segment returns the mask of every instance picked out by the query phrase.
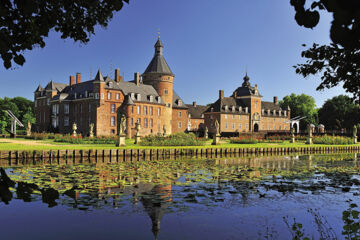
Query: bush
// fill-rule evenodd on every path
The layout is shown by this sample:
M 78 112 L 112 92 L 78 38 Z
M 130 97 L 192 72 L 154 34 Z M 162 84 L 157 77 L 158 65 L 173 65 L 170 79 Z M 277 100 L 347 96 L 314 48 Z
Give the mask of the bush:
M 55 134 L 53 133 L 37 133 L 35 132 L 30 135 L 32 136 L 25 136 L 26 139 L 43 140 L 46 139 L 53 139 L 55 138 Z
M 349 137 L 337 136 L 331 136 L 325 135 L 323 136 L 319 136 L 313 137 L 313 143 L 316 144 L 337 145 L 345 145 L 354 144 L 353 139 Z
M 60 135 L 56 135 L 54 139 L 54 142 L 62 142 L 74 144 L 116 144 L 117 140 L 117 136 L 106 137 L 104 136 L 99 136 L 91 138 L 87 137 L 82 137 L 81 135 L 77 136 L 67 135 L 62 136 Z
M 164 137 L 160 135 L 149 135 L 145 137 L 141 140 L 140 145 L 145 146 L 203 146 L 205 143 L 205 141 L 196 138 L 195 134 L 191 133 L 178 133 L 165 137 Z
M 230 140 L 230 143 L 237 144 L 255 144 L 259 142 L 260 142 L 260 140 L 255 138 L 251 136 L 240 136 L 239 138 L 233 139 Z

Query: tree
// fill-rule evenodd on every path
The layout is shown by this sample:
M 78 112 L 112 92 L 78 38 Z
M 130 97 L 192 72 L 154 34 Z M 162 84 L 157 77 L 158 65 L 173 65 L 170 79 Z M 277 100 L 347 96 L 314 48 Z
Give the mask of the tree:
M 287 109 L 288 105 L 290 107 L 291 111 L 291 116 L 289 117 L 293 118 L 298 116 L 303 117 L 307 117 L 300 121 L 300 129 L 305 130 L 307 125 L 310 124 L 317 124 L 317 111 L 316 107 L 315 100 L 314 98 L 310 96 L 305 94 L 297 95 L 293 93 L 289 96 L 285 96 L 279 103 L 282 109 Z
M 129 0 L 59 0 L 55 1 L 43 0 L 2 0 L 0 3 L 0 55 L 3 61 L 4 67 L 8 70 L 12 65 L 12 61 L 19 65 L 23 65 L 25 61 L 22 51 L 31 50 L 36 46 L 45 47 L 45 43 L 44 38 L 48 36 L 50 29 L 60 33 L 62 39 L 68 38 L 85 43 L 89 42 L 90 36 L 94 34 L 94 27 L 98 24 L 101 26 L 106 27 L 112 18 L 114 13 L 121 10 L 124 2 L 129 3 Z
M 318 113 L 320 123 L 324 124 L 326 129 L 335 130 L 339 130 L 343 128 L 350 130 L 354 127 L 353 126 L 358 124 L 360 120 L 360 107 L 354 103 L 350 97 L 344 95 L 340 95 L 327 100 L 319 110 Z
M 321 74 L 321 82 L 316 90 L 322 90 L 326 88 L 331 88 L 342 83 L 345 91 L 351 93 L 356 101 L 360 101 L 360 46 L 360 1 L 356 0 L 290 0 L 290 3 L 294 8 L 296 12 L 295 19 L 298 25 L 308 28 L 313 28 L 318 24 L 320 17 L 319 11 L 326 11 L 333 14 L 333 20 L 331 24 L 330 35 L 332 42 L 330 45 L 321 45 L 314 43 L 312 47 L 302 52 L 302 57 L 307 59 L 305 64 L 299 64 L 295 67 L 297 73 L 306 77 L 310 75 Z M 305 8 L 306 3 L 311 4 L 309 8 Z

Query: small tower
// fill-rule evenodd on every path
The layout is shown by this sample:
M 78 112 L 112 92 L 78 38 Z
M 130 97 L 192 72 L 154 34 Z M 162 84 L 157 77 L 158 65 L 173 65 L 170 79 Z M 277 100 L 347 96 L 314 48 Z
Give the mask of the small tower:
M 152 85 L 158 93 L 162 100 L 166 105 L 162 114 L 164 118 L 164 124 L 166 128 L 168 133 L 171 134 L 172 132 L 172 127 L 171 122 L 172 116 L 173 94 L 173 87 L 174 75 L 170 69 L 163 55 L 163 45 L 161 41 L 159 36 L 157 41 L 154 46 L 155 50 L 154 56 L 150 63 L 142 75 L 143 83 L 146 84 Z

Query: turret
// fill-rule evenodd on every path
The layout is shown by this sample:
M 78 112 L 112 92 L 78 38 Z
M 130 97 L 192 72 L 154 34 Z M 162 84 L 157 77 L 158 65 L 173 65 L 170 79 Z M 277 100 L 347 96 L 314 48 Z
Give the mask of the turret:
M 142 79 L 144 84 L 148 84 L 153 86 L 166 105 L 163 113 L 165 121 L 164 123 L 168 132 L 170 135 L 172 131 L 171 126 L 172 110 L 173 96 L 173 85 L 174 75 L 170 69 L 166 61 L 163 56 L 163 45 L 159 37 L 157 41 L 154 46 L 155 50 L 154 56 L 150 63 L 142 75 Z

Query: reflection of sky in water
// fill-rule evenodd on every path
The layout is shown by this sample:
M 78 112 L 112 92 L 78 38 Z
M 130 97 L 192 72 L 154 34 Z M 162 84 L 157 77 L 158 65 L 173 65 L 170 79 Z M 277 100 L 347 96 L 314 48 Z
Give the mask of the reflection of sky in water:
M 290 239 L 290 234 L 283 220 L 283 216 L 289 216 L 290 223 L 295 216 L 297 222 L 303 223 L 305 231 L 311 237 L 318 238 L 315 228 L 313 216 L 307 212 L 308 208 L 317 209 L 323 215 L 340 238 L 343 224 L 341 218 L 342 213 L 349 205 L 346 200 L 351 199 L 360 205 L 359 185 L 354 184 L 353 179 L 359 179 L 359 168 L 355 168 L 358 164 L 353 155 L 343 157 L 333 156 L 317 156 L 283 157 L 263 159 L 231 159 L 205 162 L 192 168 L 192 162 L 170 168 L 175 172 L 163 174 L 159 171 L 147 172 L 147 179 L 162 179 L 161 184 L 154 184 L 140 180 L 135 180 L 130 176 L 125 174 L 125 178 L 134 184 L 124 187 L 106 187 L 106 185 L 123 179 L 115 177 L 111 169 L 98 167 L 90 173 L 103 176 L 95 181 L 99 190 L 80 193 L 71 192 L 67 195 L 62 194 L 64 189 L 60 191 L 60 197 L 56 200 L 57 206 L 50 208 L 43 202 L 40 194 L 32 194 L 30 203 L 17 198 L 16 190 L 12 190 L 13 198 L 8 205 L 0 202 L 1 239 L 153 239 L 155 234 L 160 239 L 264 239 L 266 235 L 275 239 Z M 348 171 L 352 169 L 353 173 L 347 179 L 321 173 L 307 174 L 314 166 L 325 167 L 329 169 L 346 166 Z M 50 174 L 56 185 L 56 177 L 65 183 L 76 182 L 71 174 L 71 180 L 58 176 L 59 168 L 54 169 Z M 46 173 L 50 170 L 38 165 L 37 170 L 31 169 L 30 179 L 39 180 L 38 172 Z M 17 169 L 6 168 L 6 172 L 11 178 L 27 167 L 21 167 Z M 280 170 L 296 170 L 302 177 L 282 177 L 288 173 Z M 267 168 L 279 170 L 275 172 L 276 178 L 263 173 Z M 233 166 L 241 166 L 252 171 L 233 172 Z M 244 174 L 248 177 L 255 177 L 254 181 L 244 178 Z M 122 171 L 131 170 L 121 164 Z M 234 181 L 234 176 L 238 176 L 242 181 Z M 209 176 L 218 176 L 209 182 Z M 83 174 L 85 169 L 76 169 Z M 345 189 L 351 185 L 351 189 Z M 230 180 L 226 179 L 231 175 Z

